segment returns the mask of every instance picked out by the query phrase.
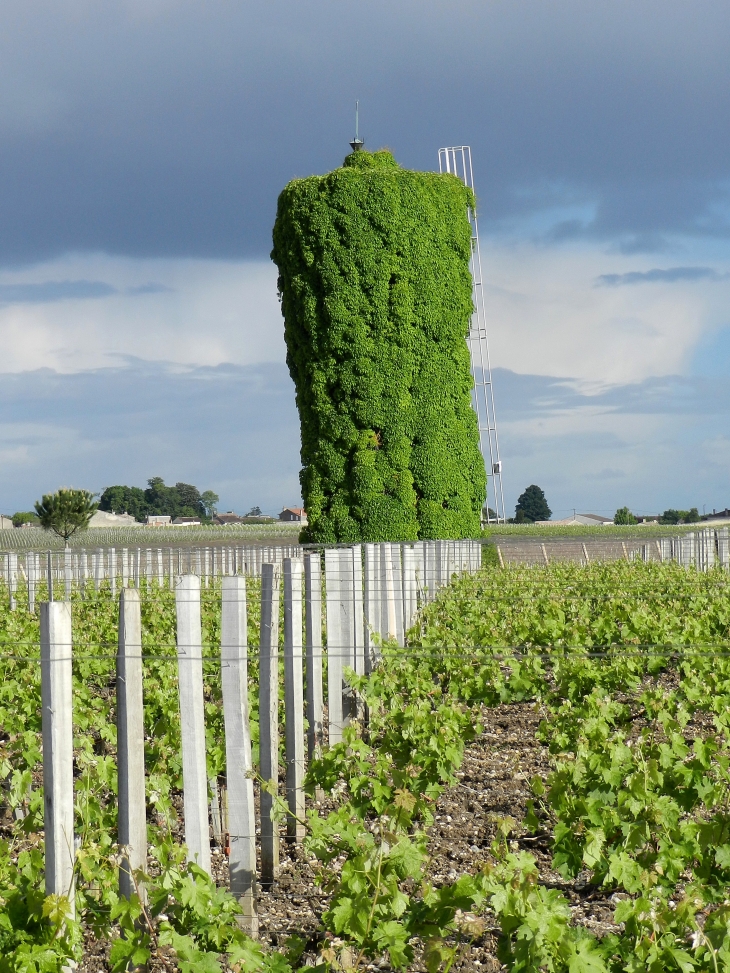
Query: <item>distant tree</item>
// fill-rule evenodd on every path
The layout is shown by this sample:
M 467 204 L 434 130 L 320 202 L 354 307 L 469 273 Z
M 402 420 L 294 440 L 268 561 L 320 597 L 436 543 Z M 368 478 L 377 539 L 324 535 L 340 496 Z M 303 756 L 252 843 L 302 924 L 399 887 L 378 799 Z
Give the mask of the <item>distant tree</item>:
M 638 523 L 637 519 L 627 507 L 618 508 L 614 516 L 614 525 L 634 525 Z
M 538 520 L 546 520 L 550 518 L 552 512 L 549 507 L 542 489 L 534 484 L 527 487 L 518 500 L 515 510 L 515 522 L 534 522 Z M 523 520 L 519 518 L 522 513 Z
M 209 489 L 203 493 L 201 497 L 200 503 L 203 509 L 204 514 L 207 519 L 211 519 L 215 516 L 217 509 L 217 505 L 219 501 L 219 496 Z
M 12 522 L 14 527 L 19 527 L 27 523 L 35 524 L 39 523 L 38 515 L 32 511 L 26 512 L 16 512 L 12 517 Z
M 496 521 L 497 517 L 495 512 L 492 509 L 492 508 L 485 505 L 482 510 L 482 519 L 485 521 Z
M 680 521 L 682 512 L 672 508 L 668 508 L 659 518 L 659 523 L 667 525 L 677 525 Z
M 697 507 L 694 507 L 687 511 L 674 509 L 672 508 L 665 510 L 659 519 L 659 523 L 667 525 L 688 524 L 699 522 L 700 518 Z
M 93 495 L 88 491 L 62 488 L 53 494 L 43 495 L 42 500 L 35 503 L 35 509 L 42 527 L 62 538 L 66 546 L 73 535 L 88 528 L 91 518 L 99 506 L 93 502 Z
M 115 485 L 105 489 L 101 495 L 98 508 L 103 511 L 108 511 L 118 513 L 127 513 L 135 517 L 136 521 L 143 522 L 148 512 L 148 508 L 144 490 L 138 487 L 132 487 L 121 485 Z
M 168 515 L 173 518 L 180 515 L 181 504 L 176 489 L 165 485 L 163 478 L 159 477 L 148 478 L 148 486 L 144 493 L 149 514 Z
M 191 514 L 188 515 L 201 516 L 204 512 L 204 506 L 200 492 L 196 486 L 181 482 L 177 482 L 174 488 L 177 493 L 179 502 L 182 507 L 190 508 Z
M 263 516 L 260 506 L 253 506 L 245 516 L 248 517 L 259 517 Z

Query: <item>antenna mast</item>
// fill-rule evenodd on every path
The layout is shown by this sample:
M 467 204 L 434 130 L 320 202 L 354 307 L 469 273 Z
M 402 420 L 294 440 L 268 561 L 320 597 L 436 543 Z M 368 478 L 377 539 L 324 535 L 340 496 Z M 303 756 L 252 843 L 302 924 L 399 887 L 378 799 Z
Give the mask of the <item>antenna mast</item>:
M 469 344 L 473 377 L 472 403 L 477 416 L 481 451 L 484 458 L 487 475 L 487 524 L 495 521 L 489 514 L 490 480 L 497 523 L 506 521 L 502 483 L 502 464 L 500 458 L 483 292 L 481 263 L 476 210 L 468 209 L 468 216 L 472 231 L 470 268 L 472 276 L 474 310 L 467 339 Z M 458 146 L 439 149 L 439 171 L 454 174 L 474 192 L 474 185 L 470 146 Z
M 355 116 L 355 137 L 349 144 L 354 152 L 361 150 L 364 145 L 364 140 L 359 138 L 359 101 L 356 101 Z

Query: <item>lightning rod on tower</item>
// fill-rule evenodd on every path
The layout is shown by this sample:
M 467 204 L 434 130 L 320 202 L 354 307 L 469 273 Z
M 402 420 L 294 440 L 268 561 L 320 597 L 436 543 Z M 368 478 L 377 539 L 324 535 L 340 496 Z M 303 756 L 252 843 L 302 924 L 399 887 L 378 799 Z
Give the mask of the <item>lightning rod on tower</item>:
M 355 138 L 349 143 L 353 151 L 358 151 L 362 149 L 365 141 L 359 138 L 359 101 L 356 101 L 355 118 Z

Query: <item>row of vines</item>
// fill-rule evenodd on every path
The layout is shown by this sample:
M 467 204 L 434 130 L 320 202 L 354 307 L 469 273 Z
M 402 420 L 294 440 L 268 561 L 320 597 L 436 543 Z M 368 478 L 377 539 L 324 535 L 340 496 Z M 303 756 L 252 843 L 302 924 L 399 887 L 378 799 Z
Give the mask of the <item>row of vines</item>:
M 22 608 L 0 614 L 0 897 L 0 973 L 54 973 L 71 959 L 82 963 L 90 938 L 106 941 L 108 968 L 182 969 L 183 973 L 360 969 L 369 967 L 437 971 L 469 969 L 469 948 L 489 932 L 496 937 L 499 960 L 508 970 L 584 973 L 730 970 L 730 596 L 724 573 L 686 571 L 674 565 L 617 563 L 501 571 L 495 568 L 456 580 L 423 613 L 406 650 L 385 645 L 382 663 L 369 678 L 351 678 L 367 705 L 369 724 L 351 724 L 343 741 L 310 764 L 306 785 L 311 795 L 320 787 L 335 803 L 308 810 L 305 849 L 328 896 L 316 936 L 293 935 L 276 949 L 265 948 L 240 931 L 237 901 L 186 858 L 173 837 L 181 771 L 172 594 L 152 588 L 143 599 L 148 790 L 151 847 L 149 873 L 135 876 L 144 895 L 120 900 L 117 889 L 114 663 L 117 607 L 104 593 L 74 602 L 75 751 L 78 852 L 75 919 L 65 899 L 43 895 L 42 792 L 40 786 L 40 700 L 37 620 Z M 551 772 L 532 782 L 533 798 L 523 821 L 504 820 L 485 859 L 444 885 L 429 883 L 429 832 L 439 794 L 456 783 L 465 746 L 479 737 L 487 708 L 527 700 L 542 708 L 541 740 L 551 755 Z M 542 834 L 550 842 L 554 869 L 568 881 L 578 876 L 612 895 L 614 930 L 603 937 L 574 920 L 565 893 L 544 883 L 522 837 Z M 225 772 L 218 655 L 219 594 L 211 588 L 203 594 L 209 776 Z M 252 585 L 250 631 L 252 736 L 257 740 L 256 596 Z

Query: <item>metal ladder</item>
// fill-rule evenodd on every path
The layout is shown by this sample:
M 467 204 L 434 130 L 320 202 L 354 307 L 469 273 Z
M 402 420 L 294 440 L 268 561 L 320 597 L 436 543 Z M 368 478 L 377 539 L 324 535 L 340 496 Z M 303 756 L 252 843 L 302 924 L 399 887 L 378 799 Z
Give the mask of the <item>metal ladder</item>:
M 495 520 L 489 515 L 490 503 L 490 480 L 497 523 L 506 521 L 502 483 L 502 465 L 500 457 L 483 292 L 482 273 L 476 209 L 468 208 L 468 216 L 471 228 L 471 249 L 470 268 L 472 277 L 474 310 L 467 339 L 470 351 L 472 372 L 474 380 L 472 399 L 474 410 L 477 416 L 481 451 L 484 459 L 487 475 L 486 519 L 488 523 Z M 470 146 L 458 146 L 439 149 L 439 172 L 455 174 L 474 193 L 474 182 Z

